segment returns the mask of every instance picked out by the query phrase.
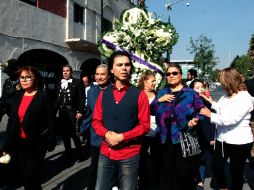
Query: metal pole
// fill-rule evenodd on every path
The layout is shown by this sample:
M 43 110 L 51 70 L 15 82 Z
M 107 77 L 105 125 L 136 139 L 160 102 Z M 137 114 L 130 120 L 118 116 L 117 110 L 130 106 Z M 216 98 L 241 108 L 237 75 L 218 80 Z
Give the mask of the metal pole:
M 185 0 L 179 0 L 177 1 L 176 1 L 172 3 L 169 2 L 169 3 L 165 5 L 169 13 L 168 16 L 168 23 L 171 24 L 170 14 L 170 10 L 172 10 L 172 5 L 179 3 Z M 166 53 L 167 55 L 167 59 L 170 63 L 170 53 L 171 53 L 169 49 Z M 189 6 L 189 3 L 186 3 L 186 6 Z
M 103 0 L 101 0 L 101 32 L 100 30 L 101 34 L 101 38 L 102 40 L 103 28 Z M 103 64 L 103 57 L 101 53 L 101 64 Z
M 167 59 L 170 63 L 170 52 L 169 51 L 171 50 L 167 50 Z M 170 15 L 170 11 L 167 12 L 169 12 L 168 17 L 168 23 L 171 24 Z
M 2 94 L 2 63 L 0 63 L 0 98 Z

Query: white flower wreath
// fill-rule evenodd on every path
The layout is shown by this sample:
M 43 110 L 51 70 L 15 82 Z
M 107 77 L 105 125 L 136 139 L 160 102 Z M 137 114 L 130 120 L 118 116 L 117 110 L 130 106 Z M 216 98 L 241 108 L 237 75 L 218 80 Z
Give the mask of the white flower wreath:
M 157 84 L 156 87 L 163 85 L 163 77 L 164 65 L 158 61 L 161 57 L 163 53 L 171 49 L 176 43 L 178 39 L 178 35 L 175 30 L 175 29 L 171 24 L 163 22 L 159 19 L 152 18 L 151 13 L 147 14 L 144 10 L 137 8 L 133 8 L 123 12 L 120 21 L 116 19 L 113 24 L 113 30 L 107 32 L 102 35 L 102 41 L 99 45 L 99 50 L 104 57 L 109 57 L 114 50 L 119 49 L 129 52 L 134 57 L 133 62 L 135 68 L 132 77 L 131 81 L 133 85 L 137 85 L 138 80 L 140 76 L 144 71 L 149 70 L 157 72 L 156 77 Z M 139 59 L 135 59 L 136 56 Z

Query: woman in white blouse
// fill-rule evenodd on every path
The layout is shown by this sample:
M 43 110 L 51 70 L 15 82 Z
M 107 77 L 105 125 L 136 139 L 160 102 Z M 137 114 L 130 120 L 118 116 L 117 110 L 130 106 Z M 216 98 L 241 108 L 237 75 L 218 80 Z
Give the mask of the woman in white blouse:
M 216 140 L 215 149 L 212 166 L 214 171 L 215 178 L 216 178 L 220 189 L 228 189 L 228 185 L 226 183 L 226 179 L 224 169 L 225 164 L 228 158 L 230 158 L 230 169 L 232 181 L 232 190 L 241 190 L 243 186 L 243 173 L 247 157 L 249 156 L 253 141 L 253 136 L 249 125 L 250 121 L 250 113 L 253 109 L 254 105 L 253 97 L 247 92 L 242 75 L 234 68 L 226 68 L 219 72 L 218 79 L 226 93 L 226 94 L 221 97 L 217 103 L 210 98 L 206 99 L 212 103 L 212 107 L 217 113 L 212 113 L 209 109 L 203 108 L 200 113 L 211 118 L 211 122 L 216 124 Z

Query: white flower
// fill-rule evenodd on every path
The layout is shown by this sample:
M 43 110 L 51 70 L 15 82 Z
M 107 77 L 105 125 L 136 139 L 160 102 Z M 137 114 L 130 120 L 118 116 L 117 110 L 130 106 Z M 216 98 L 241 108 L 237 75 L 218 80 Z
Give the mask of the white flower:
M 134 29 L 136 30 L 133 30 L 133 32 L 135 36 L 136 37 L 140 36 L 140 35 L 142 31 L 143 30 L 138 29 Z
M 117 43 L 117 39 L 118 41 L 117 36 L 109 34 L 110 35 L 105 35 L 103 38 L 103 39 L 112 43 Z
M 165 33 L 163 29 L 160 29 L 156 31 L 155 34 L 157 36 L 160 38 L 171 38 L 171 33 L 167 32 L 166 31 Z
M 132 24 L 136 24 L 138 23 L 140 18 L 142 17 L 146 19 L 148 18 L 147 14 L 142 10 L 138 8 L 133 8 L 129 10 L 124 13 L 122 18 L 123 20 L 123 24 L 124 26 L 128 26 Z
M 151 43 L 148 43 L 146 48 L 147 50 L 151 50 L 154 44 L 150 42 Z

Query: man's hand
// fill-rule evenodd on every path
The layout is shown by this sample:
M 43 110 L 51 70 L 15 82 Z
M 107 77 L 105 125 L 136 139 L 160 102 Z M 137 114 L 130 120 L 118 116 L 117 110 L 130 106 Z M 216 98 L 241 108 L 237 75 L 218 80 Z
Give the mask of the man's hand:
M 120 145 L 118 144 L 122 142 L 124 138 L 122 134 L 119 134 L 112 131 L 108 131 L 105 135 L 105 140 L 109 146 L 114 147 L 112 146 Z

